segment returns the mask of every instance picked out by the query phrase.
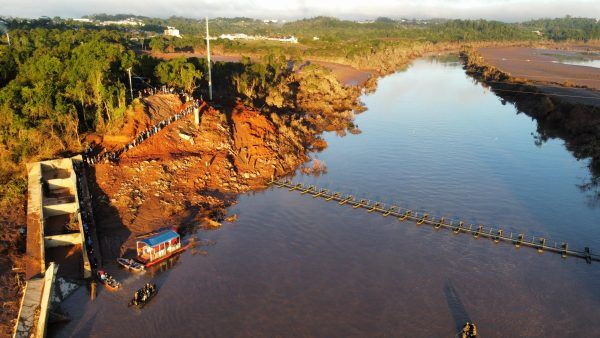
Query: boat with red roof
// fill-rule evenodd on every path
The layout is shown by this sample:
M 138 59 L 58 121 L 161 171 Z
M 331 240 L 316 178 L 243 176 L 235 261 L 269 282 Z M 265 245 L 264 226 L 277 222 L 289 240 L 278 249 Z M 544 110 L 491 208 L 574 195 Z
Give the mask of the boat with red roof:
M 174 230 L 168 229 L 137 240 L 136 245 L 138 260 L 147 268 L 169 258 L 187 249 L 191 244 L 184 245 L 182 246 L 180 235 Z

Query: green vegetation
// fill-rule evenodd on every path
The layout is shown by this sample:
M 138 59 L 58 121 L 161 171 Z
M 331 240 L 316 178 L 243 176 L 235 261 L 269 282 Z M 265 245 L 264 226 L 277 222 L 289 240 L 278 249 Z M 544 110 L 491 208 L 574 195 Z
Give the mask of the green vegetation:
M 201 78 L 203 73 L 201 71 L 197 70 L 195 65 L 187 61 L 187 59 L 183 57 L 179 57 L 168 61 L 159 63 L 156 68 L 155 74 L 159 81 L 170 86 L 181 88 L 188 92 L 192 92 L 195 88 L 196 82 Z
M 0 175 L 1 197 L 19 195 L 24 187 L 22 182 L 11 181 L 15 176 L 23 177 L 24 168 L 23 163 L 29 160 L 52 157 L 59 153 L 71 153 L 81 150 L 82 134 L 92 132 L 105 133 L 121 126 L 128 104 L 128 89 L 127 68 L 133 67 L 135 72 L 156 80 L 160 83 L 191 91 L 202 76 L 201 64 L 195 65 L 181 58 L 163 62 L 147 56 L 136 56 L 124 34 L 113 30 L 81 30 L 36 28 L 28 30 L 20 29 L 11 31 L 13 46 L 0 45 Z
M 3 187 L 2 195 L 13 195 L 23 188 L 22 182 L 12 182 L 11 178 L 17 173 L 23 173 L 23 162 L 32 158 L 49 157 L 57 153 L 77 150 L 80 146 L 80 131 L 103 130 L 120 119 L 126 109 L 125 86 L 120 80 L 125 68 L 132 66 L 135 61 L 134 53 L 126 49 L 119 34 L 108 31 L 94 32 L 37 28 L 30 30 L 12 30 L 12 47 L 0 46 L 0 59 L 4 66 L 0 81 L 3 85 L 0 92 L 0 183 Z
M 275 56 L 271 54 L 263 58 L 262 62 L 254 63 L 248 58 L 243 58 L 241 63 L 242 67 L 242 71 L 232 76 L 232 81 L 236 92 L 247 100 L 256 104 L 265 104 L 279 108 L 283 108 L 286 98 L 289 94 L 290 88 L 283 83 L 285 79 L 289 74 L 285 57 L 281 55 Z
M 524 26 L 530 29 L 538 30 L 547 38 L 555 41 L 574 40 L 584 41 L 600 39 L 600 24 L 595 18 L 575 18 L 568 16 L 563 18 L 534 20 L 524 24 Z
M 211 19 L 211 31 L 214 36 L 224 33 L 238 33 L 281 36 L 294 35 L 300 38 L 302 42 L 310 42 L 315 35 L 322 41 L 334 42 L 343 40 L 364 39 L 420 39 L 433 42 L 494 40 L 537 39 L 537 35 L 531 30 L 539 30 L 544 38 L 554 40 L 590 40 L 600 38 L 600 25 L 595 18 L 575 18 L 567 16 L 563 18 L 534 20 L 521 23 L 507 23 L 483 20 L 457 20 L 437 19 L 427 20 L 401 19 L 397 20 L 381 17 L 371 22 L 358 22 L 327 17 L 318 17 L 294 21 L 282 24 L 266 23 L 260 20 L 240 17 L 236 18 L 221 18 Z M 175 26 L 185 35 L 204 35 L 204 20 L 179 17 L 174 16 L 167 19 L 149 18 L 135 15 L 121 14 L 113 15 L 99 14 L 86 17 L 98 20 L 120 20 L 128 18 L 140 19 L 148 26 L 142 29 L 155 32 L 155 27 Z

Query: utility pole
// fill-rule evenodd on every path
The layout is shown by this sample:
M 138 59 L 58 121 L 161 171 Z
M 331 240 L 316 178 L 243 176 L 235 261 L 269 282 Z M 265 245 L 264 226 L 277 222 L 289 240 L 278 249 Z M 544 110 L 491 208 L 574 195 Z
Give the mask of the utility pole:
M 208 17 L 204 17 L 206 18 L 206 34 L 207 54 L 208 74 L 209 97 L 209 100 L 212 101 L 212 85 L 211 70 L 210 49 L 209 31 L 208 22 Z
M 128 70 L 129 80 L 130 90 L 131 100 L 133 103 L 133 98 L 132 83 L 131 70 L 133 69 L 130 67 L 126 70 Z

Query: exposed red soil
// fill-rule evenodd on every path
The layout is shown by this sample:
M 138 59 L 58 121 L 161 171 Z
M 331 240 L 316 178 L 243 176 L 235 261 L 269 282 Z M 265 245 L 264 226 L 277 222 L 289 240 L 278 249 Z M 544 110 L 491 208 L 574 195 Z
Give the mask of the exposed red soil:
M 177 96 L 169 94 L 158 94 L 143 99 L 144 104 L 134 104 L 134 109 L 128 111 L 123 125 L 120 129 L 118 133 L 115 133 L 101 137 L 97 143 L 101 143 L 103 148 L 111 150 L 122 146 L 129 142 L 137 135 L 144 130 L 160 121 L 168 118 L 171 111 L 183 109 L 184 105 Z
M 0 205 L 0 213 L 3 215 L 0 218 L 0 319 L 0 337 L 11 337 L 16 319 L 18 313 L 24 280 L 23 276 L 25 265 L 22 254 L 20 253 L 19 246 L 25 244 L 21 241 L 19 232 L 21 225 L 25 224 L 25 204 L 23 200 L 23 203 L 17 203 L 10 205 Z
M 199 126 L 195 126 L 192 114 L 168 126 L 138 146 L 125 153 L 118 164 L 102 163 L 95 167 L 94 179 L 95 213 L 103 257 L 110 259 L 122 254 L 133 245 L 133 238 L 137 235 L 163 227 L 191 223 L 200 224 L 206 214 L 232 204 L 235 194 L 264 186 L 271 177 L 284 174 L 294 169 L 306 159 L 303 145 L 294 133 L 284 132 L 268 118 L 257 111 L 239 104 L 220 111 L 206 105 L 201 105 L 201 120 Z M 150 98 L 148 113 L 151 120 L 156 120 L 157 115 L 175 113 L 181 106 L 175 102 L 159 108 L 154 105 L 154 100 Z

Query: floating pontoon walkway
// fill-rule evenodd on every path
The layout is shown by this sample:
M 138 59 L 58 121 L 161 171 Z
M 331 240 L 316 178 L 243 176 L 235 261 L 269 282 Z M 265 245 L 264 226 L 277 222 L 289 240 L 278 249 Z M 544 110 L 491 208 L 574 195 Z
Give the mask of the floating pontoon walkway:
M 290 191 L 298 191 L 303 195 L 307 194 L 315 198 L 321 198 L 327 201 L 334 201 L 341 205 L 348 205 L 355 209 L 361 208 L 370 213 L 376 212 L 385 217 L 391 216 L 396 218 L 400 221 L 411 221 L 419 225 L 425 224 L 433 226 L 436 230 L 442 228 L 450 230 L 456 234 L 463 233 L 472 235 L 476 239 L 480 237 L 491 239 L 496 243 L 503 242 L 511 244 L 518 248 L 522 246 L 537 249 L 539 253 L 546 251 L 560 254 L 564 259 L 568 256 L 585 259 L 589 265 L 593 261 L 600 261 L 600 256 L 591 253 L 590 249 L 586 246 L 583 251 L 570 249 L 566 242 L 549 244 L 545 237 L 528 236 L 523 233 L 508 232 L 501 228 L 497 228 L 480 225 L 467 224 L 462 221 L 450 220 L 443 217 L 437 218 L 426 212 L 419 212 L 393 205 L 387 208 L 383 203 L 364 199 L 358 199 L 353 196 L 320 188 L 313 185 L 306 185 L 299 183 L 294 183 L 290 180 L 276 180 L 269 183 L 279 188 L 286 188 Z

